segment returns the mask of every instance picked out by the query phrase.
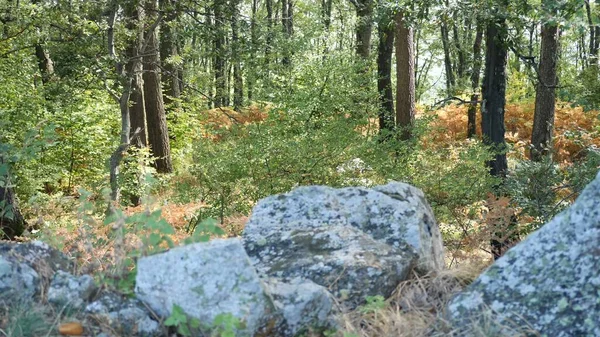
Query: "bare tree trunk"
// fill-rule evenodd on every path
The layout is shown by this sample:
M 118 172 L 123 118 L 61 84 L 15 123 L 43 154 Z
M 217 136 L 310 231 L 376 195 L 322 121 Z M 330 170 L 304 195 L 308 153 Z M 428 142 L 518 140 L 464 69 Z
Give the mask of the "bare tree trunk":
M 0 154 L 0 172 L 3 172 L 0 176 L 0 239 L 7 239 L 11 240 L 20 235 L 24 232 L 26 223 L 19 209 L 15 195 L 12 187 L 12 183 L 10 175 L 10 167 L 4 160 L 1 152 Z
M 143 8 L 138 4 L 131 4 L 125 8 L 125 14 L 128 18 L 127 28 L 132 32 L 136 32 L 136 38 L 127 49 L 126 54 L 130 62 L 135 68 L 131 69 L 131 74 L 133 77 L 132 90 L 130 94 L 130 118 L 131 128 L 130 137 L 132 137 L 133 144 L 139 148 L 147 146 L 146 112 L 145 108 L 143 87 L 143 67 L 142 62 L 133 62 L 133 60 L 141 58 L 141 51 L 144 38 L 143 22 L 144 18 Z
M 173 24 L 177 19 L 176 3 L 172 0 L 159 0 L 160 9 L 165 13 L 164 23 L 161 27 L 160 34 L 160 57 L 162 65 L 163 75 L 161 78 L 163 83 L 164 93 L 163 102 L 170 110 L 170 106 L 173 102 L 173 98 L 177 102 L 181 94 L 180 89 L 180 85 L 181 71 L 180 67 L 171 62 L 167 62 L 169 58 L 177 57 L 179 54 L 177 31 Z
M 257 65 L 255 60 L 256 58 L 256 52 L 258 45 L 258 31 L 256 19 L 258 7 L 258 0 L 252 0 L 251 15 L 250 27 L 251 33 L 250 57 L 249 62 L 249 66 L 247 70 L 247 93 L 248 101 L 252 101 L 254 97 L 254 89 L 256 78 L 256 69 Z
M 397 83 L 396 98 L 397 102 L 396 107 L 396 126 L 402 130 L 400 138 L 406 140 L 412 138 L 412 127 L 414 123 L 415 115 L 415 83 L 414 60 L 413 30 L 405 22 L 401 12 L 396 15 L 396 47 Z
M 448 96 L 452 96 L 454 88 L 456 83 L 454 75 L 452 60 L 450 50 L 450 44 L 448 30 L 446 22 L 442 22 L 440 27 L 441 31 L 442 44 L 444 52 L 444 60 L 446 83 L 446 89 Z
M 273 39 L 273 23 L 274 19 L 273 14 L 273 0 L 266 0 L 265 4 L 267 12 L 267 29 L 265 47 L 265 64 L 268 77 L 269 73 L 271 59 L 271 55 Z
M 323 48 L 323 60 L 325 60 L 329 51 L 328 45 L 328 40 L 330 29 L 331 24 L 332 4 L 332 0 L 321 0 L 321 15 L 324 28 L 324 33 L 322 38 Z
M 473 64 L 471 78 L 471 85 L 473 91 L 471 95 L 471 103 L 468 110 L 468 119 L 467 134 L 468 138 L 473 138 L 476 134 L 476 116 L 479 96 L 478 92 L 480 91 L 479 84 L 480 80 L 481 62 L 481 47 L 483 35 L 483 25 L 478 22 L 477 24 L 475 40 L 473 44 Z
M 394 21 L 391 13 L 387 13 L 380 20 L 378 27 L 379 42 L 377 59 L 378 73 L 378 89 L 380 102 L 379 121 L 380 132 L 386 132 L 391 133 L 394 128 L 394 109 L 393 92 L 391 76 L 392 70 L 392 56 L 394 48 L 394 40 L 395 28 Z
M 507 81 L 506 68 L 508 51 L 507 50 L 507 27 L 505 19 L 497 18 L 487 24 L 486 35 L 486 59 L 482 91 L 483 101 L 481 109 L 482 115 L 482 131 L 484 144 L 490 146 L 495 153 L 494 159 L 486 163 L 490 170 L 491 175 L 504 178 L 506 174 L 507 168 L 504 115 L 505 105 L 506 79 Z M 498 227 L 490 241 L 493 258 L 498 259 L 513 242 L 509 239 L 503 239 L 510 231 L 511 224 L 504 224 L 505 227 Z M 506 8 L 505 0 L 497 0 L 499 7 Z
M 231 18 L 232 38 L 231 42 L 232 50 L 233 73 L 234 81 L 234 98 L 233 103 L 235 111 L 239 111 L 243 105 L 243 84 L 241 64 L 240 58 L 241 59 L 238 33 L 239 35 L 238 20 L 239 12 L 238 5 L 238 1 L 231 0 Z
M 538 81 L 536 93 L 534 120 L 531 143 L 532 146 L 530 154 L 530 160 L 539 161 L 546 155 L 551 155 L 553 127 L 554 123 L 555 107 L 555 88 L 558 83 L 557 71 L 558 55 L 558 28 L 555 24 L 545 23 L 542 29 L 541 54 L 538 72 Z
M 215 0 L 213 5 L 214 21 L 214 59 L 213 64 L 215 79 L 215 96 L 214 103 L 215 107 L 221 107 L 226 105 L 227 98 L 228 94 L 227 89 L 227 74 L 225 58 L 226 56 L 226 51 L 225 34 L 223 30 L 224 22 L 224 0 Z
M 462 80 L 464 76 L 465 63 L 465 59 L 464 52 L 462 48 L 460 36 L 457 24 L 458 19 L 455 11 L 454 13 L 452 26 L 453 32 L 453 40 L 455 45 L 457 56 L 457 64 L 456 69 L 459 80 Z
M 373 0 L 356 0 L 352 2 L 355 6 L 357 15 L 356 40 L 356 54 L 364 59 L 370 58 L 371 40 L 373 21 Z
M 166 119 L 166 115 L 161 84 L 159 44 L 158 37 L 158 30 L 154 29 L 153 31 L 146 34 L 146 48 L 144 51 L 144 72 L 143 76 L 144 82 L 144 95 L 148 132 L 148 138 L 152 155 L 156 158 L 153 164 L 158 173 L 169 173 L 173 171 L 170 154 L 170 146 Z M 156 13 L 156 4 L 155 0 L 147 0 L 146 7 L 148 11 L 148 17 L 160 20 Z

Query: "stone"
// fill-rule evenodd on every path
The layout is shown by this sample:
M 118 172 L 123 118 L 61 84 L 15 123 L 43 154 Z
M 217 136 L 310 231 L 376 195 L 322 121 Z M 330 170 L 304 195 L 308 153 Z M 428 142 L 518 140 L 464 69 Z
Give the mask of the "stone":
M 59 308 L 68 307 L 72 309 L 82 309 L 94 294 L 96 290 L 93 278 L 89 275 L 75 276 L 63 271 L 57 271 L 54 276 L 50 284 L 48 291 L 48 302 Z
M 417 257 L 413 247 L 405 244 L 398 248 L 376 240 L 352 226 L 331 225 L 289 232 L 275 232 L 266 238 L 270 250 L 260 252 L 249 250 L 250 255 L 260 256 L 256 268 L 260 274 L 284 279 L 295 278 L 307 279 L 330 290 L 332 294 L 351 309 L 363 304 L 367 296 L 381 295 L 385 297 L 389 297 L 400 282 L 407 279 L 416 262 Z
M 600 336 L 600 173 L 594 181 L 587 186 L 571 207 L 564 211 L 510 250 L 483 273 L 463 292 L 459 293 L 447 306 L 447 317 L 453 327 L 462 336 L 474 336 L 469 326 L 486 325 L 492 334 L 501 335 L 520 329 L 537 331 L 539 336 L 565 337 L 572 336 Z
M 279 334 L 282 336 L 297 336 L 311 329 L 325 330 L 339 327 L 334 317 L 339 311 L 334 298 L 325 288 L 316 284 L 309 280 L 304 280 L 297 278 L 286 281 L 275 278 L 270 278 L 264 281 L 268 292 L 273 299 L 275 306 L 282 316 L 285 322 Z
M 85 313 L 101 326 L 110 326 L 112 332 L 118 334 L 115 336 L 157 337 L 165 335 L 161 327 L 157 321 L 153 319 L 151 314 L 144 303 L 134 298 L 126 298 L 114 292 L 105 292 L 98 299 L 88 304 L 85 308 Z
M 47 284 L 57 270 L 72 270 L 73 264 L 66 256 L 59 251 L 40 241 L 36 241 L 24 243 L 4 242 L 0 242 L 0 299 L 9 303 L 13 301 L 30 300 L 41 294 L 42 284 Z
M 155 313 L 164 318 L 170 315 L 174 305 L 179 305 L 188 316 L 198 319 L 204 326 L 210 326 L 218 314 L 230 314 L 246 324 L 239 332 L 238 336 L 254 336 L 265 326 L 271 327 L 280 323 L 270 320 L 275 309 L 271 299 L 266 293 L 264 287 L 244 250 L 240 238 L 231 239 L 215 239 L 205 243 L 199 243 L 175 248 L 163 253 L 141 258 L 138 262 L 135 293 L 137 297 L 149 305 Z
M 243 234 L 244 244 L 255 264 L 275 248 L 268 238 L 280 232 L 283 238 L 295 231 L 334 225 L 351 226 L 369 235 L 374 239 L 400 249 L 406 244 L 411 245 L 418 254 L 417 269 L 424 273 L 441 270 L 444 266 L 444 254 L 442 240 L 438 225 L 422 191 L 410 185 L 396 182 L 372 188 L 352 187 L 337 189 L 324 186 L 311 186 L 299 187 L 288 193 L 271 196 L 261 200 L 254 208 Z
M 32 300 L 39 290 L 40 278 L 37 272 L 28 265 L 24 263 L 20 263 L 6 258 L 4 256 L 0 256 L 0 302 L 11 303 Z

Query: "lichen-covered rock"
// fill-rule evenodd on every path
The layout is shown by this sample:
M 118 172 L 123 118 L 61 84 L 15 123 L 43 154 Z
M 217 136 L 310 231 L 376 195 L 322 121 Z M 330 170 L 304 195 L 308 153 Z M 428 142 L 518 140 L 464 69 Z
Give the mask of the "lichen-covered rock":
M 270 278 L 265 281 L 268 292 L 273 299 L 275 306 L 282 316 L 285 322 L 279 333 L 282 336 L 297 336 L 311 328 L 324 330 L 337 327 L 334 315 L 339 312 L 334 298 L 325 288 L 310 281 L 297 278 L 286 281 L 274 278 Z
M 474 283 L 452 300 L 448 306 L 448 318 L 457 330 L 461 331 L 460 336 L 470 336 L 469 326 L 478 325 L 485 325 L 497 335 L 505 334 L 511 328 L 515 329 L 522 327 L 538 331 L 541 336 L 563 337 L 576 336 L 600 336 L 600 173 L 593 182 L 587 186 L 574 204 L 510 250 L 479 277 Z
M 38 273 L 26 264 L 10 260 L 0 255 L 0 302 L 11 303 L 29 300 L 33 299 L 39 287 L 39 281 L 40 279 Z
M 328 289 L 350 309 L 364 303 L 366 297 L 378 295 L 390 296 L 399 283 L 407 278 L 416 261 L 416 254 L 413 247 L 404 243 L 395 247 L 374 239 L 370 236 L 352 226 L 330 225 L 286 232 L 274 232 L 265 239 L 270 250 L 256 251 L 249 249 L 249 255 L 258 256 L 257 269 L 260 274 L 284 279 L 299 278 L 310 280 Z
M 82 309 L 94 294 L 96 289 L 93 278 L 89 275 L 85 275 L 77 277 L 62 271 L 57 271 L 54 276 L 50 284 L 48 291 L 48 302 L 60 308 L 65 307 L 65 306 L 74 309 Z
M 267 324 L 274 309 L 272 301 L 267 294 L 239 239 L 216 239 L 206 243 L 199 243 L 176 248 L 160 254 L 142 258 L 138 262 L 135 292 L 139 298 L 148 304 L 157 314 L 163 317 L 170 316 L 174 304 L 178 305 L 190 316 L 196 318 L 205 325 L 210 325 L 218 314 L 230 314 L 245 323 L 245 327 L 239 332 L 239 336 L 253 336 Z
M 48 272 L 44 270 L 39 269 L 48 269 L 52 273 L 60 270 L 70 272 L 72 272 L 74 267 L 74 262 L 70 260 L 61 252 L 40 241 L 33 241 L 31 242 L 22 243 L 8 242 L 0 242 L 0 255 L 13 260 L 28 264 L 29 266 L 44 274 Z
M 7 302 L 19 300 L 29 300 L 40 295 L 42 288 L 42 284 L 47 284 L 57 270 L 72 270 L 73 264 L 61 252 L 40 241 L 34 241 L 25 243 L 5 242 L 0 242 L 0 300 Z
M 385 185 L 372 188 L 352 187 L 337 189 L 324 186 L 315 186 L 299 187 L 288 193 L 268 197 L 262 200 L 256 205 L 244 231 L 244 244 L 254 262 L 265 259 L 270 254 L 286 254 L 277 247 L 278 243 L 271 240 L 274 234 L 285 238 L 295 231 L 305 231 L 324 226 L 351 226 L 368 234 L 375 239 L 397 248 L 402 248 L 406 244 L 411 245 L 418 254 L 417 268 L 423 272 L 439 270 L 444 266 L 442 241 L 438 225 L 422 191 L 408 184 L 393 182 Z
M 93 321 L 101 326 L 110 326 L 111 333 L 118 333 L 114 336 L 160 337 L 165 335 L 161 327 L 158 322 L 153 319 L 151 314 L 144 304 L 139 300 L 132 298 L 126 298 L 118 294 L 110 292 L 106 292 L 97 299 L 85 307 L 85 312 Z

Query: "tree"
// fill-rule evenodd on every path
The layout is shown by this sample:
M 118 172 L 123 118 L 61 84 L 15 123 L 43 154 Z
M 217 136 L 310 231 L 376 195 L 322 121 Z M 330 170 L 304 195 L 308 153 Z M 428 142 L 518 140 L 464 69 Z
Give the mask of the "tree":
M 378 25 L 378 32 L 379 40 L 377 60 L 377 72 L 378 76 L 377 81 L 380 104 L 379 117 L 379 124 L 380 132 L 391 132 L 394 128 L 394 107 L 392 81 L 392 57 L 394 46 L 394 40 L 395 28 L 393 14 L 387 9 L 381 16 Z
M 506 173 L 507 165 L 506 154 L 504 114 L 506 98 L 505 99 L 507 74 L 506 75 L 507 54 L 507 32 L 508 30 L 505 19 L 501 17 L 497 17 L 488 23 L 486 30 L 486 43 L 485 66 L 484 76 L 482 90 L 483 101 L 481 109 L 482 117 L 482 130 L 484 143 L 491 146 L 496 153 L 495 158 L 487 163 L 490 168 L 490 173 L 495 176 L 503 177 Z
M 239 28 L 238 17 L 239 15 L 238 0 L 230 0 L 231 10 L 231 27 L 232 31 L 231 46 L 233 67 L 234 87 L 234 98 L 233 103 L 235 111 L 239 111 L 243 105 L 243 77 L 241 63 L 241 52 L 239 34 Z
M 179 51 L 179 40 L 176 23 L 177 23 L 178 11 L 176 7 L 176 1 L 170 0 L 159 0 L 159 6 L 161 11 L 165 13 L 163 23 L 160 30 L 160 58 L 162 65 L 163 76 L 161 76 L 164 92 L 163 100 L 166 106 L 170 106 L 174 99 L 178 100 L 181 94 L 180 87 L 181 87 L 180 80 L 182 75 L 182 71 L 178 65 Z
M 213 5 L 214 21 L 214 41 L 213 39 L 214 47 L 213 69 L 215 78 L 215 94 L 214 103 L 215 107 L 221 107 L 226 105 L 227 88 L 226 81 L 227 74 L 226 69 L 226 48 L 224 23 L 225 15 L 224 0 L 215 0 Z
M 396 28 L 396 62 L 397 67 L 396 112 L 396 124 L 401 130 L 401 139 L 406 140 L 412 138 L 412 128 L 415 117 L 415 79 L 414 58 L 413 29 L 405 22 L 402 11 L 396 14 L 395 22 Z
M 151 152 L 155 159 L 153 165 L 159 173 L 169 173 L 173 171 L 170 154 L 170 147 L 164 102 L 161 83 L 161 77 L 158 30 L 154 29 L 146 34 L 146 47 L 144 51 L 143 64 L 144 72 L 143 76 L 144 84 L 144 100 L 145 104 L 148 133 L 148 139 L 150 146 Z M 156 0 L 148 0 L 146 3 L 147 14 L 148 18 L 155 19 L 155 22 L 160 22 L 163 16 L 157 14 Z
M 23 217 L 20 212 L 12 186 L 8 163 L 5 163 L 4 158 L 0 152 L 0 239 L 13 239 L 23 233 L 25 229 L 25 222 Z
M 369 58 L 370 54 L 373 19 L 373 12 L 374 0 L 350 0 L 355 7 L 357 16 L 357 24 L 355 33 L 356 35 L 356 54 L 362 58 L 365 59 Z
M 479 92 L 481 65 L 481 47 L 483 35 L 483 25 L 478 22 L 477 25 L 475 39 L 473 45 L 473 57 L 471 77 L 471 86 L 472 90 L 471 99 L 471 103 L 468 110 L 468 116 L 467 135 L 469 139 L 476 135 L 476 115 L 479 96 L 478 92 Z
M 555 91 L 558 81 L 557 73 L 558 53 L 558 28 L 556 23 L 549 21 L 544 23 L 542 29 L 541 52 L 538 73 L 538 81 L 536 91 L 534 121 L 531 142 L 532 147 L 530 154 L 531 160 L 538 161 L 547 155 L 551 155 L 552 138 L 555 110 Z M 546 8 L 549 6 L 548 0 L 543 2 Z

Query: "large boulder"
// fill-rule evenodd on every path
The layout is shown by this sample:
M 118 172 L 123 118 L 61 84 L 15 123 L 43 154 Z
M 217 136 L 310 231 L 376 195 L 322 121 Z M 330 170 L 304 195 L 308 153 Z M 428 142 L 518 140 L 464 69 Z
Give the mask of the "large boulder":
M 75 276 L 63 271 L 57 271 L 54 275 L 49 287 L 47 296 L 48 298 L 48 302 L 61 309 L 65 307 L 73 309 L 82 309 L 85 305 L 92 297 L 96 291 L 96 287 L 93 278 L 89 275 Z
M 415 267 L 421 272 L 437 271 L 443 268 L 443 247 L 439 229 L 431 210 L 421 191 L 409 185 L 395 182 L 373 188 L 352 187 L 339 189 L 322 186 L 299 187 L 289 193 L 271 196 L 262 200 L 256 205 L 243 233 L 244 246 L 260 274 L 276 277 L 296 277 L 308 279 L 329 289 L 349 307 L 354 307 L 363 302 L 366 296 L 380 295 L 389 296 L 400 281 L 404 281 Z
M 272 300 L 267 294 L 262 283 L 244 250 L 240 239 L 216 239 L 206 243 L 199 243 L 175 248 L 160 254 L 142 258 L 138 262 L 135 292 L 138 298 L 147 303 L 158 316 L 167 317 L 171 314 L 174 305 L 181 307 L 186 314 L 197 319 L 205 326 L 211 326 L 215 318 L 221 314 L 231 314 L 246 325 L 237 334 L 241 336 L 254 336 L 265 327 L 273 328 L 276 324 L 269 320 L 278 320 L 271 316 L 275 311 Z
M 542 336 L 564 337 L 573 336 L 600 336 L 600 173 L 593 182 L 588 185 L 573 205 L 509 251 L 489 268 L 472 284 L 449 303 L 446 316 L 460 336 L 474 336 L 473 328 L 485 326 L 490 335 L 506 335 L 517 330 L 535 330 Z

